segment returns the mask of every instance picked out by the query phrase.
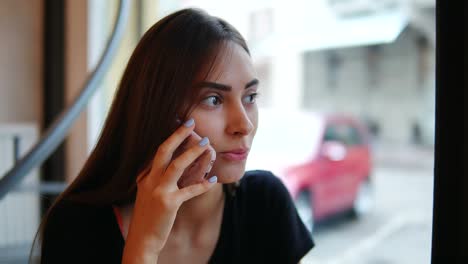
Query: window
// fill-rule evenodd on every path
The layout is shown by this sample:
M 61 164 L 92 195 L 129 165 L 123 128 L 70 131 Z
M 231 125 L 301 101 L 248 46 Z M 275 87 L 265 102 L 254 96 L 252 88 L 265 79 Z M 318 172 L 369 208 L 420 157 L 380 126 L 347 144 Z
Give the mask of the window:
M 360 135 L 358 130 L 354 127 L 350 125 L 342 124 L 333 124 L 328 126 L 325 132 L 324 139 L 324 141 L 337 141 L 342 143 L 348 146 L 352 146 L 362 144 L 362 139 Z

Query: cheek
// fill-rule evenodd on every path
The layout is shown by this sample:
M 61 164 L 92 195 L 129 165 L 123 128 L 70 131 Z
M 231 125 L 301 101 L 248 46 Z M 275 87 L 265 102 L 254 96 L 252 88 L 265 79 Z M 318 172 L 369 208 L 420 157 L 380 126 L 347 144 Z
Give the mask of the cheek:
M 258 125 L 259 116 L 258 115 L 258 108 L 255 106 L 249 114 L 249 118 L 253 126 L 253 131 L 251 133 L 251 137 L 254 137 L 256 133 Z
M 217 142 L 221 139 L 223 131 L 223 121 L 218 119 L 216 115 L 206 115 L 194 113 L 191 117 L 195 119 L 195 132 L 201 137 L 206 137 L 210 140 L 210 144 L 216 149 Z

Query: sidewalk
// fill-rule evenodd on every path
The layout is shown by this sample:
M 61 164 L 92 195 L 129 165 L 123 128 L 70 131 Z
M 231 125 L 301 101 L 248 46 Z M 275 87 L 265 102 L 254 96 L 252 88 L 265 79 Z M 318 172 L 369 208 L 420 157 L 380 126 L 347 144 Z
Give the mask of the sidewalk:
M 433 169 L 434 163 L 434 151 L 432 147 L 428 147 L 411 145 L 398 145 L 389 143 L 381 142 L 376 142 L 373 147 L 374 156 L 373 154 L 374 162 L 375 166 L 384 167 L 393 167 L 413 169 Z

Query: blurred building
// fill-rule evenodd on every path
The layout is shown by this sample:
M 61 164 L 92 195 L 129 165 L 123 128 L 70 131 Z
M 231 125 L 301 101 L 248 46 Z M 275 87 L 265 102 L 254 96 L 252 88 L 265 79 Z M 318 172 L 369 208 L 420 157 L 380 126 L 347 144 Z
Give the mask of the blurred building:
M 435 108 L 435 1 L 399 1 L 395 0 L 379 1 L 325 0 L 321 1 L 294 1 L 286 3 L 273 2 L 269 7 L 253 11 L 256 17 L 253 22 L 249 41 L 254 48 L 254 55 L 261 78 L 267 80 L 262 87 L 266 96 L 262 104 L 275 107 L 295 107 L 311 109 L 319 111 L 346 112 L 359 116 L 366 121 L 379 140 L 388 143 L 406 144 L 410 143 L 433 146 L 434 138 Z
M 306 52 L 303 57 L 304 69 L 304 76 L 302 106 L 323 111 L 332 111 L 349 112 L 360 116 L 366 120 L 373 131 L 381 140 L 400 143 L 432 144 L 433 140 L 435 104 L 435 96 L 434 47 L 422 33 L 409 24 L 392 44 L 375 44 L 367 46 L 332 49 L 321 51 Z
M 301 107 L 323 111 L 348 112 L 357 115 L 366 120 L 378 139 L 386 142 L 403 144 L 410 143 L 433 145 L 434 137 L 435 107 L 435 4 L 428 1 L 379 1 L 377 6 L 377 1 L 329 1 L 321 7 L 326 9 L 333 18 L 323 19 L 324 23 L 316 22 L 319 26 L 310 27 L 310 34 L 318 34 L 310 39 L 324 40 L 301 45 L 298 49 L 301 58 L 297 63 L 302 65 L 300 92 L 296 92 Z M 278 87 L 276 91 L 290 89 L 289 86 Z M 278 104 L 273 97 L 269 103 Z M 277 71 L 274 78 L 280 75 L 282 71 Z

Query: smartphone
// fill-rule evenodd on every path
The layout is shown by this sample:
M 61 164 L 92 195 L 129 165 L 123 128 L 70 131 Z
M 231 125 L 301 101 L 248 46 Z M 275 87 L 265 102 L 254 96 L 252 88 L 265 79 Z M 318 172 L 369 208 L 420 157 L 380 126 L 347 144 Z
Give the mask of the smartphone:
M 183 188 L 188 186 L 202 182 L 206 180 L 213 165 L 216 157 L 216 153 L 214 149 L 210 147 L 185 169 L 177 184 L 179 188 Z M 188 149 L 196 144 L 198 144 L 202 137 L 198 135 L 194 130 L 191 135 L 177 148 L 173 155 L 172 159 L 176 159 L 178 157 Z

